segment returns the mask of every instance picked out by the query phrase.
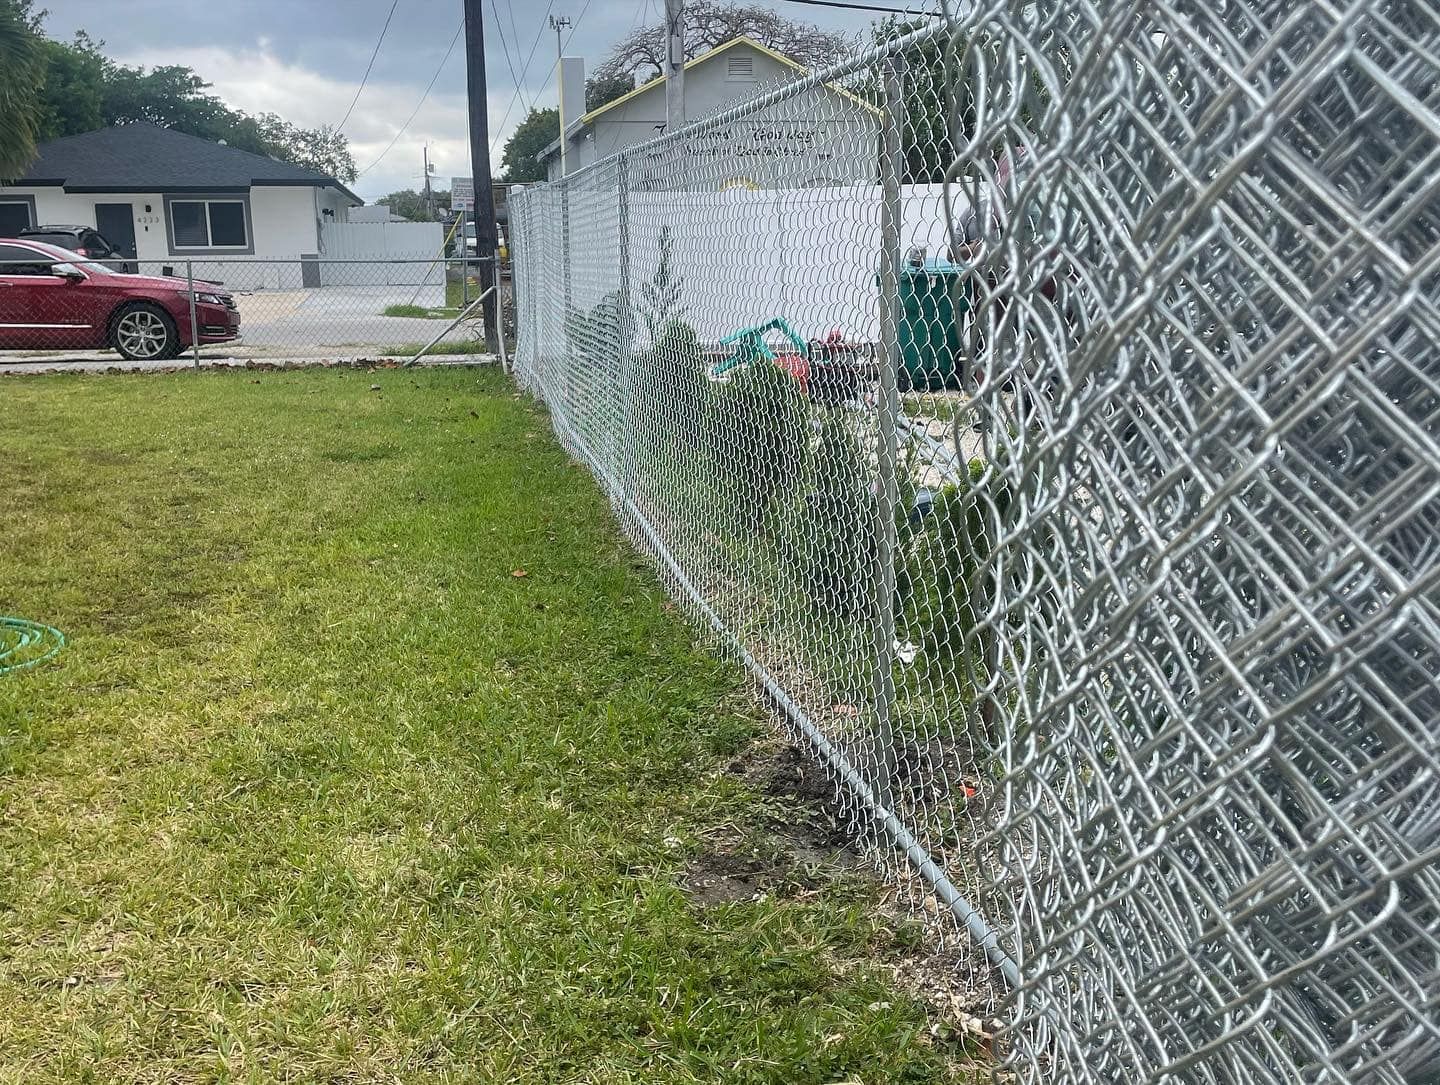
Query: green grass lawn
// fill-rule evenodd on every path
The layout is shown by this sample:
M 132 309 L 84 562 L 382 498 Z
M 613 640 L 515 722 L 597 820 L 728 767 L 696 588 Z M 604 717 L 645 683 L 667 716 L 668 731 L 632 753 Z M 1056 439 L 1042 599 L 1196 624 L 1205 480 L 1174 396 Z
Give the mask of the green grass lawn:
M 775 865 L 762 897 L 698 898 L 694 873 L 721 856 L 785 854 L 775 826 L 801 816 L 734 766 L 765 754 L 764 728 L 734 671 L 695 646 L 650 573 L 618 536 L 594 487 L 551 441 L 545 420 L 494 371 L 308 371 L 7 378 L 0 386 L 0 454 L 6 467 L 0 611 L 55 624 L 70 640 L 56 661 L 0 677 L 0 1082 L 925 1082 L 968 1079 L 968 1053 L 894 982 L 888 964 L 913 951 L 914 931 L 884 919 L 875 882 L 835 866 Z
M 489 353 L 483 340 L 466 338 L 464 339 L 443 340 L 437 343 L 427 351 L 427 356 L 457 354 L 473 355 Z M 378 352 L 384 356 L 405 358 L 414 356 L 426 346 L 422 340 L 391 345 Z
M 447 280 L 445 306 L 437 308 L 433 308 L 416 304 L 400 303 L 388 305 L 382 311 L 382 315 L 393 317 L 425 318 L 436 319 L 453 319 L 469 301 L 474 301 L 480 293 L 480 288 L 472 283 L 467 291 L 458 280 Z

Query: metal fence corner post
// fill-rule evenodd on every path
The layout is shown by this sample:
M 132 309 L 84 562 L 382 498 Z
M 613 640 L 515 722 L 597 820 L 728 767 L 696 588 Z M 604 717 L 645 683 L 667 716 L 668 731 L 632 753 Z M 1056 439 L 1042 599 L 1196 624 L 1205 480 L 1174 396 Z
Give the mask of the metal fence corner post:
M 574 399 L 572 392 L 574 381 L 574 360 L 571 355 L 572 345 L 569 340 L 573 307 L 573 278 L 570 217 L 570 186 L 563 176 L 559 182 L 561 219 L 561 257 L 563 288 L 563 303 L 561 326 L 561 349 L 563 356 L 560 360 L 563 377 L 561 391 L 561 412 L 568 418 Z
M 905 120 L 904 88 L 906 64 L 903 54 L 887 57 L 884 70 L 884 112 L 879 170 L 882 193 L 881 209 L 880 302 L 877 413 L 877 496 L 876 519 L 873 711 L 875 756 L 871 768 L 876 799 L 887 809 L 891 806 L 890 791 L 897 755 L 893 723 L 895 638 L 896 528 L 899 395 L 898 391 L 900 234 L 902 226 L 901 185 L 904 164 L 903 131 Z
M 190 327 L 190 340 L 193 362 L 193 366 L 197 371 L 200 367 L 200 360 L 198 350 L 198 331 L 193 270 L 193 261 L 186 260 L 186 273 L 189 323 Z
M 631 294 L 631 248 L 628 157 L 622 153 L 616 163 L 618 234 L 617 356 L 620 372 L 620 414 L 617 438 L 619 442 L 618 471 L 622 502 L 633 499 L 633 479 L 635 448 L 633 417 L 634 345 L 634 321 Z

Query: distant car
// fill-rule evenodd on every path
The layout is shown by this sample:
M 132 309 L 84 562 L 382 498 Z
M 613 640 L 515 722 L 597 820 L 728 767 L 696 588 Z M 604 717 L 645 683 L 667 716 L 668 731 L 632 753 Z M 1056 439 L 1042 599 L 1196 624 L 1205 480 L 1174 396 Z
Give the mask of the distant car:
M 128 360 L 171 359 L 191 345 L 190 291 L 184 278 L 122 274 L 61 247 L 30 240 L 0 238 L 0 350 L 73 350 L 112 347 Z M 232 297 L 211 282 L 194 282 L 194 322 L 199 344 L 223 343 L 239 337 L 239 315 Z
M 125 256 L 95 228 L 81 225 L 43 225 L 20 231 L 19 238 L 51 244 L 74 252 L 93 261 L 102 262 L 120 273 L 134 273 L 138 270 L 135 261 Z
M 476 225 L 472 222 L 467 222 L 464 229 L 465 249 L 465 254 L 473 259 L 477 253 L 477 234 Z M 499 255 L 501 261 L 508 260 L 508 248 L 504 228 L 497 224 L 497 244 Z

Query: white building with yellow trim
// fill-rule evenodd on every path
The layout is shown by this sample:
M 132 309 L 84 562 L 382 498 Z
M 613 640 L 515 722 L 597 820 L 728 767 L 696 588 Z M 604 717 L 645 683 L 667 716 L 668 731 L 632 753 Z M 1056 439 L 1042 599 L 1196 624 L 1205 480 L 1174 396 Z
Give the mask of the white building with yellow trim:
M 686 189 L 691 190 L 802 188 L 874 183 L 877 177 L 879 114 L 872 106 L 842 88 L 822 83 L 733 122 L 708 128 L 681 142 L 635 155 L 629 163 L 629 187 L 640 190 Z M 686 63 L 684 78 L 685 116 L 693 122 L 784 82 L 808 75 L 805 67 L 749 38 L 738 37 Z M 585 113 L 567 127 L 567 168 L 569 173 L 664 134 L 666 123 L 665 79 L 658 77 L 617 100 Z M 560 140 L 541 151 L 551 181 L 561 177 Z

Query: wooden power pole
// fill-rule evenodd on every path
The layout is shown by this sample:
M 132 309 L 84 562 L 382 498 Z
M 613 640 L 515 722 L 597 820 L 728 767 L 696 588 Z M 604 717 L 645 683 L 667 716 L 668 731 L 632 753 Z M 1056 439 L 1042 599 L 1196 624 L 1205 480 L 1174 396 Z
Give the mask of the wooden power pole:
M 487 351 L 498 353 L 500 328 L 498 245 L 490 162 L 482 0 L 464 0 L 468 109 L 476 236 L 477 276 L 481 293 L 486 295 L 482 305 Z M 485 294 L 492 287 L 498 287 L 495 291 Z

